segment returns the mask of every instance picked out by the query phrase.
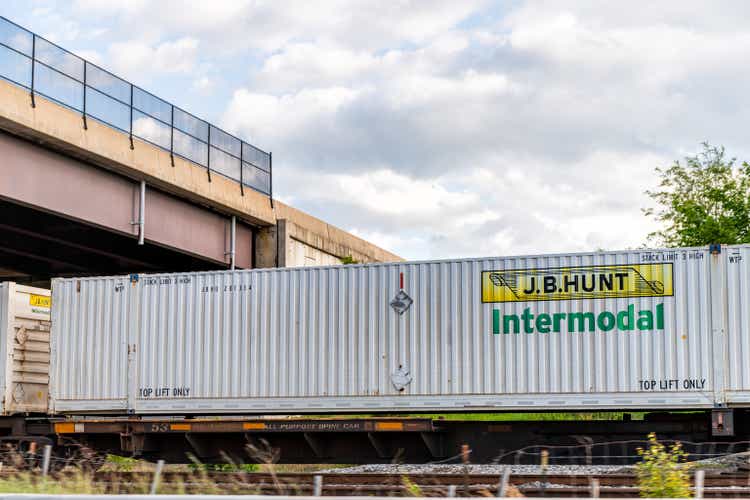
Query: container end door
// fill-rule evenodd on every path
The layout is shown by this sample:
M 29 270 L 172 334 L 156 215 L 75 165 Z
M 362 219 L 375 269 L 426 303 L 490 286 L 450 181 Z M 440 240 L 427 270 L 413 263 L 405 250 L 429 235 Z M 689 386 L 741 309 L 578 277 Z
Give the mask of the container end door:
M 51 303 L 49 290 L 11 284 L 8 291 L 8 300 L 9 324 L 5 341 L 7 366 L 5 372 L 5 413 L 47 413 L 50 366 L 50 311 Z
M 125 277 L 109 277 L 53 280 L 52 341 L 51 399 L 53 412 L 58 413 L 114 412 L 121 413 L 127 408 L 128 395 L 127 374 L 127 357 L 128 327 L 131 313 Z

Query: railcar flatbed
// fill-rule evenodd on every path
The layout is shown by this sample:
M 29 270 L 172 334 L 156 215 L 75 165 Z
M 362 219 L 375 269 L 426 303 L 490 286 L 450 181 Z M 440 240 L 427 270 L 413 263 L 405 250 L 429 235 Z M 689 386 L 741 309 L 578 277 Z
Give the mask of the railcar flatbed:
M 636 455 L 636 447 L 645 445 L 647 433 L 656 432 L 660 439 L 679 440 L 685 443 L 687 451 L 697 456 L 746 451 L 750 434 L 746 410 L 734 410 L 730 435 L 722 437 L 713 435 L 711 412 L 646 414 L 645 420 L 457 420 L 409 417 L 277 417 L 237 416 L 233 417 L 133 416 L 4 417 L 0 419 L 0 443 L 14 444 L 22 448 L 53 444 L 59 452 L 84 447 L 96 453 L 141 457 L 148 460 L 162 459 L 172 463 L 187 463 L 192 456 L 206 463 L 224 463 L 228 459 L 243 463 L 263 462 L 269 457 L 280 463 L 391 463 L 395 460 L 405 463 L 459 462 L 463 446 L 468 445 L 471 463 L 538 463 L 543 449 L 547 450 L 553 463 L 570 464 L 594 462 L 609 463 L 629 463 Z

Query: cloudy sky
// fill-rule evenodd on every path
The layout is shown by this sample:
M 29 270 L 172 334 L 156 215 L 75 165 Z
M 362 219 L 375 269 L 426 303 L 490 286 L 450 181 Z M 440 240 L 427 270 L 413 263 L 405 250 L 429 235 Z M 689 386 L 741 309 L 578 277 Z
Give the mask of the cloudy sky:
M 750 1 L 631 1 L 333 0 L 329 1 L 233 0 L 2 0 L 0 14 L 274 153 L 274 189 L 278 198 L 411 259 L 611 249 L 640 246 L 654 226 L 640 211 L 649 204 L 642 191 L 655 185 L 654 168 L 696 151 L 703 140 L 725 145 L 731 155 L 749 159 L 750 55 Z

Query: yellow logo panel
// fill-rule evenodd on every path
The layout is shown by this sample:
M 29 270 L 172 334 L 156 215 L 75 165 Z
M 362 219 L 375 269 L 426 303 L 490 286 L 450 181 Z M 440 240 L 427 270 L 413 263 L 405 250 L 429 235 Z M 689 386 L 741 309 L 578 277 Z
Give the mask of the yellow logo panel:
M 537 269 L 527 269 L 482 271 L 482 302 L 513 302 L 637 297 L 661 297 L 673 295 L 673 263 L 668 263 L 654 264 L 609 265 Z
M 31 306 L 36 307 L 51 308 L 51 297 L 42 295 L 30 294 L 29 303 Z

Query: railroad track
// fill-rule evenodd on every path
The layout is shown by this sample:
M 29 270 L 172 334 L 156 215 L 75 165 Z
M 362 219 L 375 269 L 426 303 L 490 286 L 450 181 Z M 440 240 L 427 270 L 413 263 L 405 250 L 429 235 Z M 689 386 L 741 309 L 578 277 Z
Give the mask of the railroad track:
M 483 496 L 496 494 L 500 478 L 499 474 L 463 474 L 459 473 L 452 474 L 334 473 L 321 474 L 323 495 L 406 496 L 416 488 L 425 496 L 446 496 L 453 485 L 458 496 Z M 283 473 L 167 472 L 162 475 L 161 484 L 168 486 L 181 487 L 187 492 L 205 488 L 208 483 L 221 492 L 268 494 L 307 495 L 313 494 L 315 473 Z M 509 482 L 526 496 L 569 497 L 590 497 L 592 478 L 599 482 L 601 495 L 606 497 L 633 498 L 638 497 L 637 478 L 631 474 L 564 474 L 520 474 L 511 476 Z M 750 477 L 746 474 L 706 475 L 705 481 L 704 496 L 709 498 L 750 497 Z M 131 491 L 128 485 L 137 488 L 150 483 L 152 475 L 147 472 L 99 472 L 94 475 L 94 481 L 108 489 L 121 493 Z

